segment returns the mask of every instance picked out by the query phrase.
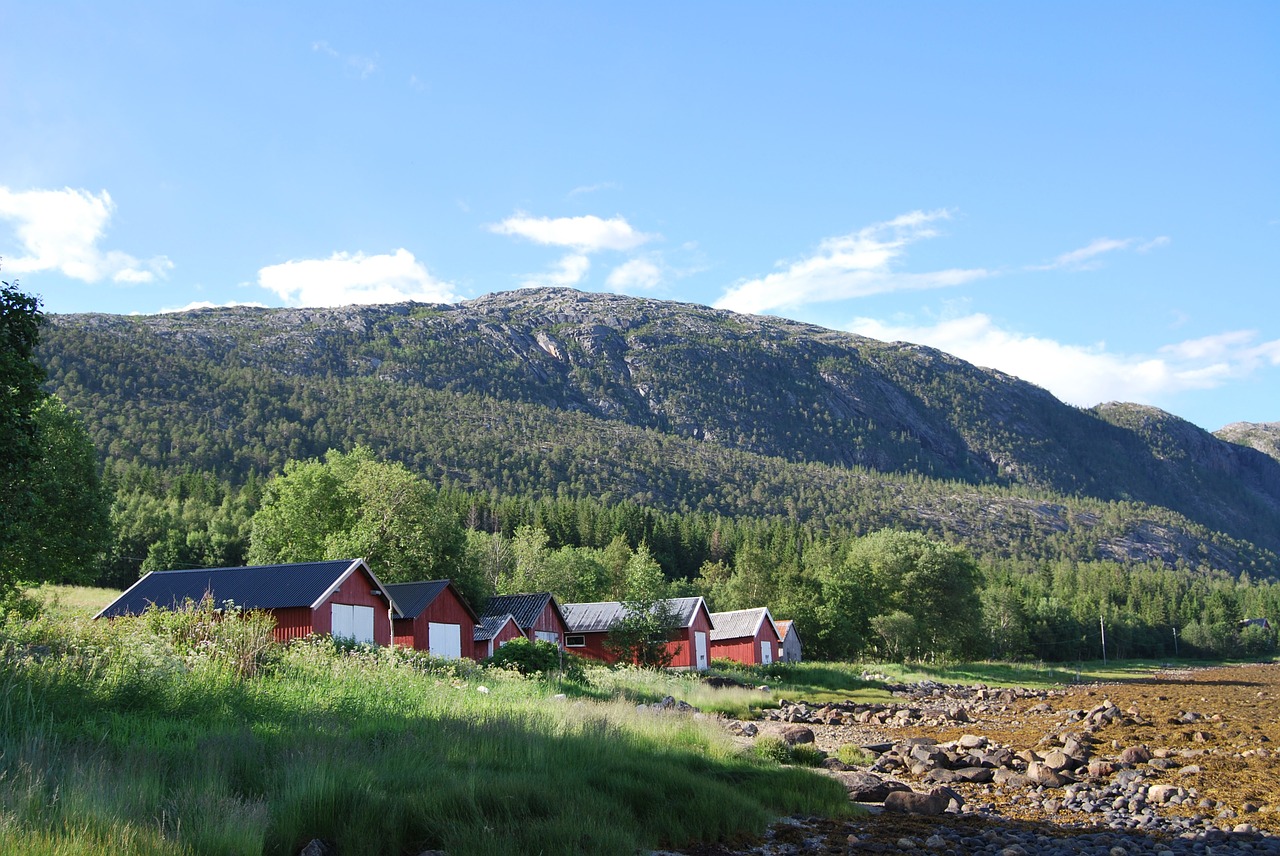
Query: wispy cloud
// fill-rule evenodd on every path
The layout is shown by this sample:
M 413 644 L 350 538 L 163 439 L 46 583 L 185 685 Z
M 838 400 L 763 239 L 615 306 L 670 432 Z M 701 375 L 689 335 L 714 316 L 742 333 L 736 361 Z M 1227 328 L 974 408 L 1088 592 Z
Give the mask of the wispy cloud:
M 372 57 L 356 54 L 343 54 L 336 50 L 325 40 L 320 40 L 312 43 L 311 47 L 313 51 L 341 62 L 349 71 L 362 79 L 367 78 L 377 71 L 378 65 L 376 56 Z
M 9 222 L 24 255 L 5 257 L 4 266 L 9 272 L 20 273 L 55 270 L 69 277 L 91 283 L 105 279 L 128 284 L 146 283 L 166 276 L 174 265 L 167 257 L 157 256 L 143 261 L 118 250 L 104 250 L 99 247 L 116 206 L 106 189 L 97 194 L 78 189 L 15 191 L 0 185 L 0 220 Z
M 569 247 L 583 253 L 589 253 L 604 250 L 630 250 L 649 242 L 654 236 L 637 231 L 621 216 L 605 219 L 592 215 L 556 218 L 534 217 L 519 211 L 517 214 L 489 227 L 490 231 L 499 234 L 522 237 L 540 244 Z
M 939 235 L 935 224 L 950 217 L 948 210 L 914 211 L 885 222 L 873 224 L 852 233 L 823 240 L 814 254 L 788 264 L 780 271 L 731 286 L 714 305 L 720 308 L 752 313 L 781 308 L 797 308 L 808 304 L 833 301 L 895 291 L 929 289 L 959 285 L 989 276 L 991 272 L 985 269 L 951 269 L 920 273 L 907 273 L 894 269 L 910 244 Z
M 637 291 L 651 291 L 662 283 L 664 276 L 664 269 L 656 258 L 635 258 L 627 261 L 612 270 L 606 280 L 606 287 L 615 292 L 626 293 Z
M 1062 254 L 1046 264 L 1029 266 L 1028 270 L 1055 270 L 1059 269 L 1080 270 L 1092 270 L 1100 266 L 1102 256 L 1120 251 L 1129 250 L 1140 253 L 1145 253 L 1170 243 L 1170 239 L 1165 235 L 1149 240 L 1134 238 L 1115 239 L 1109 238 L 1100 238 L 1083 247 Z
M 570 253 L 559 260 L 552 270 L 537 274 L 531 274 L 521 283 L 520 288 L 561 287 L 571 287 L 578 284 L 586 277 L 591 265 L 589 257 L 581 253 Z
M 614 190 L 619 189 L 619 185 L 615 182 L 609 181 L 576 187 L 569 191 L 568 196 L 572 197 L 580 195 L 589 194 L 607 190 Z
M 1266 366 L 1280 366 L 1280 340 L 1262 341 L 1256 331 L 1244 330 L 1170 344 L 1148 354 L 1121 353 L 1110 350 L 1105 343 L 1083 344 L 1066 343 L 1002 328 L 986 314 L 976 313 L 924 325 L 897 325 L 868 318 L 856 318 L 848 328 L 853 332 L 888 341 L 908 341 L 937 348 L 978 365 L 997 369 L 1040 385 L 1064 401 L 1084 407 L 1115 400 L 1153 404 L 1181 391 L 1215 388 L 1229 381 L 1246 377 Z
M 181 307 L 169 308 L 161 308 L 157 314 L 172 314 L 202 309 L 243 307 L 266 308 L 266 304 L 254 301 L 243 302 L 239 301 L 230 301 L 223 303 L 216 303 L 209 301 L 193 301 Z
M 291 305 L 313 307 L 417 301 L 424 302 L 455 302 L 460 299 L 455 293 L 452 284 L 435 279 L 410 251 L 400 248 L 393 253 L 367 256 L 362 253 L 336 252 L 327 259 L 294 260 L 260 269 L 257 283 Z

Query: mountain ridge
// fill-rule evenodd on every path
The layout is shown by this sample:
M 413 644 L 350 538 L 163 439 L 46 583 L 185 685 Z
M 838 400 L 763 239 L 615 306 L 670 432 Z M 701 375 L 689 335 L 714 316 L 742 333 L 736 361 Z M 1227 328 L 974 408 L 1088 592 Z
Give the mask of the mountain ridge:
M 1227 441 L 1155 408 L 1113 402 L 1086 410 L 1064 404 L 1040 387 L 920 345 L 884 342 L 803 323 L 668 301 L 548 289 L 498 293 L 457 304 L 400 304 L 314 309 L 223 308 L 154 316 L 52 315 L 40 353 L 50 372 L 50 386 L 85 414 L 108 458 L 215 469 L 231 477 L 278 467 L 280 451 L 297 458 L 357 439 L 373 440 L 402 460 L 437 443 L 408 424 L 386 431 L 373 423 L 411 421 L 394 413 L 360 414 L 397 408 L 424 424 L 450 408 L 477 420 L 473 432 L 485 433 L 484 411 L 512 410 L 550 436 L 501 439 L 508 458 L 521 458 L 520 444 L 530 440 L 554 449 L 557 434 L 642 432 L 687 442 L 671 453 L 685 459 L 702 443 L 771 460 L 907 479 L 922 478 L 986 488 L 1167 508 L 1193 525 L 1273 553 L 1280 544 L 1280 462 L 1257 449 Z M 503 485 L 502 467 L 470 438 L 458 438 L 456 461 L 419 461 L 479 489 Z M 593 465 L 556 452 L 556 466 L 582 475 L 614 452 L 597 445 Z M 1192 544 L 1160 553 L 1162 561 L 1202 562 L 1205 551 Z M 573 491 L 573 476 L 548 477 L 541 489 Z M 264 452 L 245 456 L 236 441 L 263 444 Z M 1266 561 L 1255 555 L 1246 561 L 1219 560 L 1238 569 Z M 329 419 L 367 422 L 338 430 Z M 663 482 L 666 475 L 649 466 L 650 481 Z M 246 416 L 256 406 L 271 418 Z

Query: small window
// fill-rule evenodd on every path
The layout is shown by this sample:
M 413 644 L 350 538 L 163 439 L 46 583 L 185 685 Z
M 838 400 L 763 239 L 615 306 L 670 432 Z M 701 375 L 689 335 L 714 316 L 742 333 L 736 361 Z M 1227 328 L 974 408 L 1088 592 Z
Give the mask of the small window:
M 566 635 L 565 642 L 566 647 L 585 647 L 585 635 Z

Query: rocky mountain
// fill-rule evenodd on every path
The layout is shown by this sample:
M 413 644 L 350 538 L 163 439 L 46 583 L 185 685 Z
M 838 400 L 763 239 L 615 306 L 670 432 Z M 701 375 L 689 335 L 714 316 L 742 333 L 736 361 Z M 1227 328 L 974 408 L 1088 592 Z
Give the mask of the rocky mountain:
M 286 460 L 363 442 L 434 475 L 471 488 L 626 497 L 676 510 L 786 516 L 857 528 L 894 523 L 1024 551 L 1054 537 L 1088 553 L 1274 573 L 1270 551 L 1280 550 L 1280 462 L 1255 443 L 1211 434 L 1155 408 L 1113 403 L 1087 410 L 1065 405 L 1042 388 L 922 346 L 884 342 L 772 317 L 749 316 L 680 303 L 552 289 L 500 293 L 454 305 L 407 304 L 316 309 L 225 308 L 155 316 L 64 315 L 51 317 L 40 352 L 54 390 L 83 413 L 107 458 L 214 471 L 232 479 L 277 469 Z
M 1239 422 L 1227 425 L 1214 434 L 1218 438 L 1231 443 L 1251 447 L 1275 459 L 1280 460 L 1280 422 L 1260 423 Z

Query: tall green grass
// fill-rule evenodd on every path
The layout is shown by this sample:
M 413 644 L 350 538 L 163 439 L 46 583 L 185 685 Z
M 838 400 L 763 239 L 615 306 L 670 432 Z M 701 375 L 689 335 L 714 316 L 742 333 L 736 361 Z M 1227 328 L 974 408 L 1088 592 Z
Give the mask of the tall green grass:
M 675 694 L 665 680 L 627 692 L 609 685 L 579 691 L 577 698 L 555 699 L 557 686 L 463 663 L 450 665 L 412 652 L 342 647 L 324 640 L 284 647 L 262 644 L 266 624 L 220 620 L 197 609 L 184 616 L 150 616 L 107 623 L 53 616 L 0 626 L 0 852 L 40 854 L 294 854 L 311 838 L 328 839 L 345 855 L 413 853 L 436 847 L 454 854 L 571 853 L 634 853 L 637 848 L 724 838 L 763 826 L 772 815 L 795 812 L 838 814 L 848 811 L 843 789 L 830 780 L 742 753 L 711 721 L 636 708 L 636 694 Z

